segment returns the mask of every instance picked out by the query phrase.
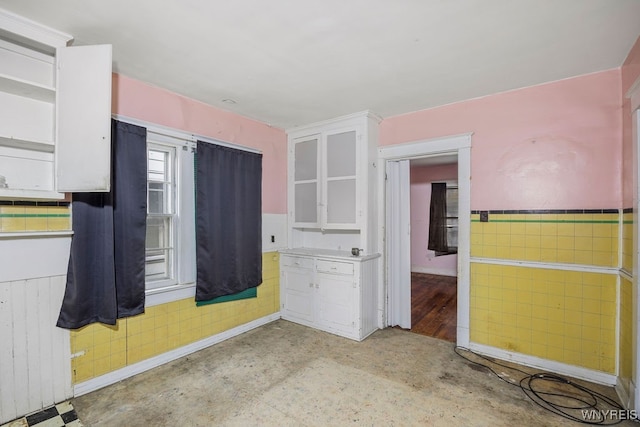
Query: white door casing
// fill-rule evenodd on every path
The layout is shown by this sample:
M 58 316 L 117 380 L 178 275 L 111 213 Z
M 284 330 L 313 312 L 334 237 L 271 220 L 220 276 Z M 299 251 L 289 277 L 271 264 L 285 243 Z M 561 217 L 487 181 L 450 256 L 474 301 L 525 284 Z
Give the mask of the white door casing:
M 400 277 L 402 273 L 395 270 L 404 267 L 393 257 L 399 257 L 403 253 L 410 254 L 410 237 L 394 231 L 408 229 L 408 215 L 393 215 L 397 209 L 392 207 L 398 196 L 393 193 L 400 191 L 409 192 L 409 181 L 406 179 L 406 190 L 399 190 L 400 174 L 386 174 L 388 164 L 400 161 L 434 156 L 457 155 L 458 161 L 459 210 L 458 263 L 457 270 L 458 281 L 457 304 L 457 346 L 469 347 L 470 291 L 470 230 L 471 212 L 470 208 L 471 166 L 471 133 L 393 145 L 379 148 L 379 210 L 379 241 L 384 243 L 381 247 L 383 258 L 379 272 L 380 283 L 379 296 L 380 327 L 392 326 L 390 314 L 397 318 L 390 305 L 393 301 L 394 307 L 400 307 L 401 303 L 393 300 L 401 295 L 394 287 L 391 278 Z M 410 291 L 408 297 L 403 295 L 403 299 L 408 298 L 410 308 Z M 387 186 L 385 180 L 392 180 Z M 408 270 L 410 275 L 410 258 Z

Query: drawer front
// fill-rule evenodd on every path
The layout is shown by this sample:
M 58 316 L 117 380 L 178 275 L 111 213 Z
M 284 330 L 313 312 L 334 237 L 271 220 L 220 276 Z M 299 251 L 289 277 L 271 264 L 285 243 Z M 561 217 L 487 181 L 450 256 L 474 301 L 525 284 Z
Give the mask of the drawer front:
M 328 273 L 346 275 L 353 275 L 354 271 L 354 267 L 353 263 L 333 261 L 323 260 L 317 260 L 316 265 L 317 272 Z
M 298 268 L 308 269 L 312 270 L 313 268 L 314 262 L 313 258 L 294 256 L 281 256 L 280 260 L 282 265 L 284 266 Z

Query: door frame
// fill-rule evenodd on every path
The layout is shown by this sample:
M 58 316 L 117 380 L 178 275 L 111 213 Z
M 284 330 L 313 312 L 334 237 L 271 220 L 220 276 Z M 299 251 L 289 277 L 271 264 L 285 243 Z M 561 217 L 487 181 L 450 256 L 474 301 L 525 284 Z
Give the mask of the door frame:
M 382 147 L 378 149 L 378 240 L 382 257 L 378 274 L 380 283 L 378 296 L 379 324 L 381 328 L 389 326 L 388 315 L 389 311 L 390 279 L 396 272 L 388 270 L 393 267 L 389 262 L 390 253 L 387 248 L 410 244 L 410 239 L 401 239 L 390 231 L 394 229 L 403 229 L 409 225 L 397 223 L 394 227 L 387 227 L 387 200 L 392 200 L 394 196 L 386 194 L 388 176 L 386 174 L 387 162 L 448 155 L 458 155 L 458 181 L 459 193 L 458 258 L 457 272 L 458 276 L 457 307 L 457 346 L 469 347 L 470 299 L 470 230 L 471 214 L 470 205 L 471 183 L 471 133 L 416 141 Z M 410 254 L 410 250 L 402 252 Z M 388 220 L 394 221 L 393 217 Z

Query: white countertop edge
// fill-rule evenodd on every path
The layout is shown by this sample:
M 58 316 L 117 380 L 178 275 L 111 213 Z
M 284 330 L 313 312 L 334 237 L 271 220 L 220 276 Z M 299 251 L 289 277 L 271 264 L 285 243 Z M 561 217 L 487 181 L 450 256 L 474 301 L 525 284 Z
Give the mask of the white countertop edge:
M 300 247 L 302 248 L 292 248 L 280 250 L 279 252 L 286 255 L 309 256 L 318 257 L 361 262 L 380 257 L 381 253 L 367 254 L 357 256 L 353 256 L 350 251 L 334 250 L 328 249 Z

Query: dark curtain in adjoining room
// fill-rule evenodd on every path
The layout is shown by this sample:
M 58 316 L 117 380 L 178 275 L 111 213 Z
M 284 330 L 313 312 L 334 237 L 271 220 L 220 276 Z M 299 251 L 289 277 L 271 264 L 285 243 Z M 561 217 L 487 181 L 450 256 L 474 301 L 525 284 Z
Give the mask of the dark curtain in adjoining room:
M 111 193 L 74 193 L 72 201 L 72 226 L 74 234 L 72 239 L 65 294 L 57 324 L 61 328 L 76 329 L 91 323 L 99 322 L 114 325 L 118 319 L 143 313 L 145 300 L 145 257 L 147 156 L 146 151 L 146 129 L 141 127 L 113 120 L 112 125 L 112 160 Z
M 431 183 L 431 190 L 430 208 L 429 229 L 428 249 L 436 252 L 436 256 L 443 255 L 448 253 L 447 234 L 447 213 L 446 194 L 447 188 L 446 183 Z
M 245 151 L 198 141 L 196 161 L 196 242 L 197 280 L 195 301 L 199 302 L 206 301 L 222 296 L 236 294 L 250 288 L 257 287 L 262 281 L 262 253 L 261 206 L 262 154 Z

